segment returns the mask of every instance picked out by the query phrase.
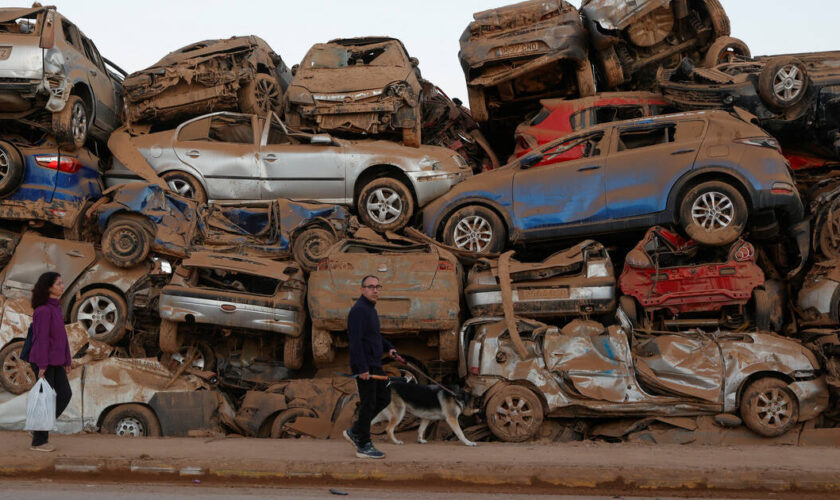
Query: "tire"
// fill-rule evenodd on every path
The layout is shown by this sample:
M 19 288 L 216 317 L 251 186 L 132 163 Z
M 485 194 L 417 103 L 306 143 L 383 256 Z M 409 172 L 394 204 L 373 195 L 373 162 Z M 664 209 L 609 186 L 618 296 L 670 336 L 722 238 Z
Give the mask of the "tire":
M 798 423 L 798 401 L 795 395 L 787 388 L 787 384 L 782 380 L 774 378 L 762 378 L 751 383 L 744 392 L 741 400 L 740 413 L 745 425 L 757 434 L 767 437 L 775 437 L 784 434 Z
M 714 32 L 715 38 L 725 37 L 731 35 L 731 25 L 730 20 L 719 0 L 702 0 Z
M 328 330 L 317 328 L 313 326 L 311 331 L 313 360 L 316 366 L 320 366 L 327 365 L 335 360 L 335 348 L 332 336 Z
M 84 293 L 73 305 L 71 312 L 71 322 L 81 322 L 87 331 L 90 338 L 115 346 L 124 336 L 127 330 L 126 325 L 128 311 L 126 301 L 120 294 L 109 289 L 101 288 L 95 288 Z
M 216 356 L 211 346 L 204 342 L 199 342 L 194 346 L 184 346 L 177 352 L 173 353 L 165 352 L 161 360 L 162 364 L 171 366 L 176 369 L 185 363 L 190 355 L 190 349 L 196 349 L 197 351 L 189 368 L 204 371 L 214 371 L 216 367 Z
M 239 104 L 240 110 L 244 113 L 255 114 L 264 118 L 269 111 L 275 111 L 278 115 L 282 115 L 283 103 L 283 91 L 276 79 L 269 75 L 265 74 L 257 74 L 255 79 L 247 82 L 240 88 L 239 95 Z
M 761 98 L 767 105 L 778 110 L 786 110 L 796 105 L 804 98 L 807 93 L 809 82 L 807 71 L 803 63 L 796 57 L 784 56 L 771 59 L 765 64 L 759 75 L 758 87 Z
M 839 208 L 833 206 L 831 211 L 827 212 L 826 216 L 821 223 L 819 229 L 819 248 L 821 253 L 828 259 L 840 259 L 840 213 L 834 214 L 835 210 Z
M 290 370 L 298 370 L 302 368 L 304 361 L 305 339 L 304 335 L 302 334 L 296 337 L 287 336 L 284 340 L 284 366 Z
M 507 442 L 522 442 L 532 439 L 537 433 L 542 423 L 543 417 L 543 411 L 542 404 L 538 396 L 531 390 L 525 387 L 516 385 L 507 385 L 490 396 L 485 408 L 486 422 L 491 431 L 499 440 Z
M 67 101 L 64 107 L 61 111 L 52 114 L 52 126 L 57 142 L 62 146 L 72 147 L 76 149 L 82 148 L 86 142 L 90 123 L 90 114 L 82 98 L 73 94 Z
M 439 344 L 438 348 L 439 352 L 439 356 L 442 361 L 456 361 L 459 359 L 458 346 L 458 327 L 450 330 L 443 330 L 438 332 L 439 340 Z
M 153 227 L 145 217 L 132 214 L 118 214 L 110 219 L 101 240 L 102 252 L 109 261 L 120 268 L 131 268 L 145 261 L 149 254 L 153 237 Z
M 25 164 L 23 158 L 18 150 L 8 142 L 0 141 L 0 197 L 6 196 L 16 191 L 22 182 L 24 175 Z
M 680 222 L 686 234 L 700 244 L 708 246 L 724 246 L 732 243 L 741 235 L 747 222 L 748 214 L 746 204 L 743 197 L 738 190 L 729 184 L 718 181 L 708 181 L 695 186 L 688 191 L 683 198 L 680 209 Z
M 378 232 L 393 231 L 398 231 L 407 225 L 414 211 L 414 201 L 410 190 L 399 180 L 389 177 L 380 177 L 370 181 L 361 189 L 357 202 L 357 210 L 362 223 Z
M 162 178 L 173 192 L 179 195 L 193 200 L 201 204 L 206 203 L 207 197 L 205 190 L 199 181 L 193 176 L 187 173 L 179 171 L 171 171 L 162 175 Z
M 589 59 L 587 57 L 580 65 L 576 72 L 576 79 L 579 97 L 586 97 L 595 95 L 596 91 L 594 73 Z
M 758 330 L 762 332 L 771 331 L 772 303 L 766 290 L 757 287 L 753 292 L 753 297 L 755 312 L 755 325 Z
M 625 77 L 622 65 L 614 48 L 610 47 L 598 53 L 598 58 L 600 75 L 603 80 L 603 89 L 614 89 L 621 85 L 625 82 Z
M 158 437 L 162 435 L 161 426 L 154 412 L 149 408 L 139 404 L 125 404 L 116 407 L 107 414 L 102 423 L 101 432 L 120 436 L 139 437 Z
M 638 328 L 639 323 L 638 318 L 638 306 L 636 301 L 634 297 L 626 295 L 622 295 L 619 299 L 619 307 L 624 311 L 633 327 L 634 328 Z
M 294 258 L 306 272 L 311 272 L 317 269 L 318 263 L 327 256 L 327 251 L 336 240 L 335 236 L 332 232 L 320 227 L 313 227 L 300 232 L 295 238 L 292 244 L 292 253 Z
M 159 331 L 159 348 L 165 353 L 173 354 L 180 352 L 183 346 L 183 336 L 178 331 L 178 323 L 165 319 L 161 319 Z
M 703 61 L 703 66 L 708 67 L 713 67 L 726 62 L 732 62 L 736 56 L 747 58 L 751 58 L 751 53 L 746 43 L 739 39 L 727 36 L 719 38 L 711 45 L 707 51 Z
M 408 147 L 419 148 L 422 143 L 422 119 L 418 116 L 415 120 L 415 127 L 402 128 L 402 141 L 404 145 Z
M 275 418 L 270 430 L 270 437 L 274 439 L 297 438 L 301 436 L 287 427 L 287 425 L 293 423 L 298 417 L 317 417 L 314 411 L 308 408 L 291 408 L 279 413 Z
M 7 391 L 13 394 L 22 394 L 30 390 L 35 383 L 36 379 L 36 375 L 33 371 L 29 363 L 19 358 L 24 344 L 24 340 L 18 340 L 10 343 L 0 351 L 0 384 Z
M 453 246 L 464 251 L 477 254 L 496 253 L 503 251 L 506 240 L 506 233 L 504 225 L 498 215 L 492 210 L 483 206 L 467 206 L 458 210 L 448 219 L 444 229 L 444 242 L 448 245 Z

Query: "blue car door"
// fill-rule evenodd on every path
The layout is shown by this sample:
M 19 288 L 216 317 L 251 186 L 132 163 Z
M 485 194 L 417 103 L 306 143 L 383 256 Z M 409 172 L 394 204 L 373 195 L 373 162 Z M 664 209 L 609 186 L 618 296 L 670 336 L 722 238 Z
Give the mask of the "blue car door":
M 604 170 L 607 139 L 604 130 L 576 135 L 543 152 L 543 162 L 550 162 L 553 156 L 567 156 L 568 151 L 579 151 L 579 156 L 575 159 L 528 168 L 521 167 L 514 177 L 513 186 L 513 200 L 515 224 L 518 229 L 535 238 L 551 236 L 555 227 L 566 225 L 602 221 L 606 218 L 605 181 Z

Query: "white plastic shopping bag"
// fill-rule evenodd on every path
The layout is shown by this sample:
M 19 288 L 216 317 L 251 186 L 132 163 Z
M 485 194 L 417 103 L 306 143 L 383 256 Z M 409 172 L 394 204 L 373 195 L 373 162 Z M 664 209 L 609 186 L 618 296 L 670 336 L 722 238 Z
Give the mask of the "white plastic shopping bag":
M 28 393 L 27 408 L 27 415 L 24 429 L 30 431 L 49 431 L 53 430 L 56 420 L 55 412 L 56 408 L 56 393 L 44 378 L 40 378 Z

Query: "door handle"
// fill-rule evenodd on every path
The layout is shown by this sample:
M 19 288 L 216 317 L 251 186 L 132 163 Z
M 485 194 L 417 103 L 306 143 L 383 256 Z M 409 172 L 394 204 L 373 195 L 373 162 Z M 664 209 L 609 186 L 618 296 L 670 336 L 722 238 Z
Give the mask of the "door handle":
M 276 155 L 272 154 L 268 154 L 263 157 L 265 161 L 272 162 L 276 161 L 277 157 Z
M 682 154 L 691 153 L 695 151 L 695 149 L 680 149 L 682 150 L 678 150 L 671 153 L 673 155 L 678 155 Z
M 191 150 L 186 153 L 187 155 L 188 156 L 192 158 L 197 158 L 200 156 L 200 152 L 197 150 Z
M 71 250 L 66 253 L 66 255 L 74 257 L 83 257 L 84 255 L 78 250 Z
M 93 76 L 97 76 L 97 74 L 98 74 L 96 70 L 92 69 L 90 70 L 89 70 L 91 75 Z
M 587 166 L 579 168 L 578 171 L 581 172 L 595 170 L 599 169 L 602 167 L 595 165 L 597 166 Z

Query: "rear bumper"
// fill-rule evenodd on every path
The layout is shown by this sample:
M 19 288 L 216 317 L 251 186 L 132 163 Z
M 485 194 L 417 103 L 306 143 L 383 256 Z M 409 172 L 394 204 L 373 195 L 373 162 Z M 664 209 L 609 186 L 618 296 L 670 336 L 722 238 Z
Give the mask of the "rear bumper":
M 585 314 L 598 314 L 607 313 L 613 309 L 615 304 L 615 287 L 610 285 L 602 286 L 592 286 L 513 289 L 514 313 L 537 317 L 568 316 L 577 316 Z M 498 286 L 487 286 L 474 285 L 466 287 L 465 296 L 472 317 L 501 316 L 503 312 L 501 291 Z
M 180 323 L 191 322 L 236 328 L 241 328 L 281 334 L 298 337 L 302 332 L 303 315 L 300 311 L 300 307 L 292 306 L 275 308 L 248 304 L 235 304 L 236 309 L 232 312 L 225 312 L 219 307 L 223 304 L 231 304 L 227 301 L 201 298 L 196 297 L 161 294 L 159 308 L 160 318 Z

